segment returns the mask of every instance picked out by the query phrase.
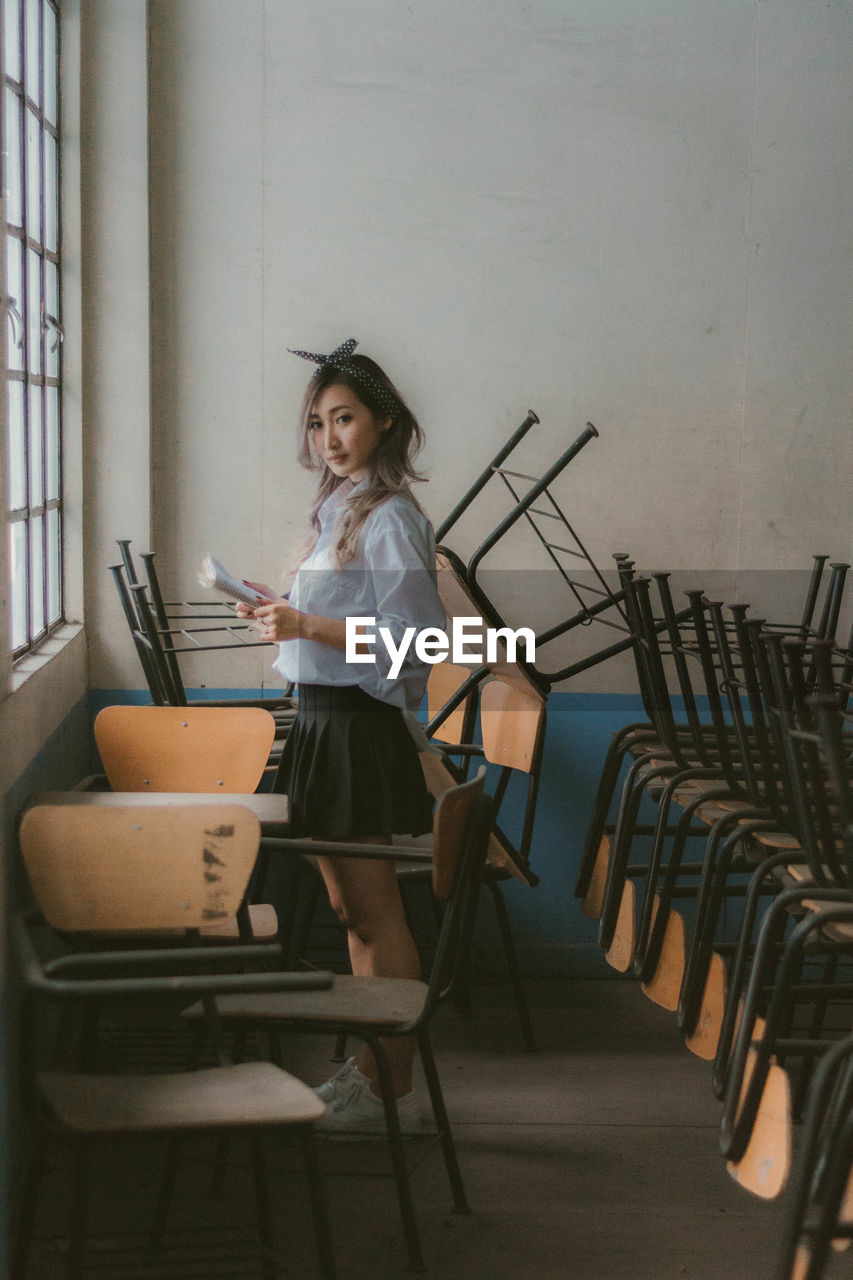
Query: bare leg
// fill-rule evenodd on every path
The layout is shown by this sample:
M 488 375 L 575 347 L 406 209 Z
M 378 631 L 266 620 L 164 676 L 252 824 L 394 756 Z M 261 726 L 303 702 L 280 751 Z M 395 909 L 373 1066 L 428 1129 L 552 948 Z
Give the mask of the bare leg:
M 419 957 L 405 918 L 395 869 L 393 863 L 362 859 L 318 857 L 318 863 L 326 884 L 333 909 L 346 926 L 352 971 L 354 975 L 418 979 L 420 975 Z M 411 1091 L 414 1038 L 408 1037 L 383 1039 L 398 1098 Z M 377 1072 L 373 1054 L 364 1044 L 356 1057 L 358 1068 L 374 1083 L 373 1092 L 378 1093 L 375 1083 Z M 389 845 L 391 841 L 386 837 L 368 837 L 358 843 Z

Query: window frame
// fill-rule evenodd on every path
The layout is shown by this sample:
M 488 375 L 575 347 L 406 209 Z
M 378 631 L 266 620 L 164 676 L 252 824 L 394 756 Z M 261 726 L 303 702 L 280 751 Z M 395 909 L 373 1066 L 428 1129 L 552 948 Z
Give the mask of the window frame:
M 17 0 L 17 79 L 10 73 L 8 57 L 3 57 L 4 135 L 17 124 L 17 155 L 3 153 L 3 189 L 9 191 L 11 159 L 17 164 L 16 193 L 21 223 L 11 223 L 7 206 L 5 224 L 7 317 L 6 342 L 6 442 L 9 476 L 6 495 L 10 629 L 13 663 L 34 651 L 65 624 L 63 525 L 61 260 L 62 252 L 61 201 L 61 0 Z M 49 86 L 45 34 L 47 9 L 53 15 L 53 76 Z M 23 524 L 25 530 L 17 551 L 23 561 L 23 579 L 13 591 L 16 529 Z M 10 249 L 17 256 L 20 298 L 11 294 Z M 18 432 L 18 475 L 13 475 L 11 431 Z M 53 138 L 54 172 L 48 174 L 47 137 Z M 16 121 L 7 121 L 10 98 L 17 99 Z M 8 54 L 7 31 L 11 23 L 5 14 L 3 28 L 4 54 Z M 31 48 L 34 27 L 37 34 L 37 60 L 33 63 Z M 38 196 L 33 200 L 32 175 L 37 167 Z M 33 140 L 38 148 L 37 166 L 31 164 Z M 13 422 L 13 397 L 18 400 L 17 428 Z M 37 77 L 34 98 L 31 71 L 35 66 Z M 23 459 L 23 488 L 18 484 Z M 49 177 L 51 184 L 49 207 L 47 196 Z

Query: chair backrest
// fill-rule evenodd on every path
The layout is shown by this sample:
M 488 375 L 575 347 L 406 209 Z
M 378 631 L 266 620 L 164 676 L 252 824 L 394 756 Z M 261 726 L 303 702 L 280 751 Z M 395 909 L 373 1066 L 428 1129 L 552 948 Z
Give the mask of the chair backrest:
M 462 575 L 446 553 L 437 553 L 436 560 L 438 593 L 450 621 L 455 617 L 480 618 L 484 628 L 495 625 L 496 619 L 487 619 L 480 604 L 476 601 Z M 502 638 L 498 638 L 496 646 L 498 661 L 488 668 L 503 680 L 523 690 L 529 690 L 538 693 L 540 686 L 527 664 L 521 661 L 509 662 L 506 647 Z
M 440 662 L 432 667 L 427 685 L 427 710 L 429 721 L 433 720 L 472 674 L 468 668 L 447 662 Z M 470 741 L 470 724 L 476 704 L 475 692 L 472 690 L 459 705 L 433 730 L 432 737 L 441 742 L 455 745 Z
M 486 683 L 481 691 L 480 707 L 482 739 L 485 757 L 489 762 L 521 771 L 529 774 L 536 766 L 545 716 L 545 699 L 539 695 L 508 685 L 501 678 Z
M 481 768 L 474 779 L 449 788 L 438 799 L 435 806 L 433 822 L 433 892 L 438 899 L 446 900 L 451 896 L 457 876 L 460 861 L 465 849 L 472 817 L 478 800 L 483 793 L 485 781 L 485 769 Z
M 238 805 L 205 805 L 200 803 L 165 807 L 36 805 L 25 812 L 20 827 L 21 852 L 36 900 L 49 925 L 62 932 L 197 929 L 231 920 L 241 903 L 257 856 L 260 837 L 260 822 L 250 810 Z
M 262 708 L 214 708 L 130 706 L 115 706 L 104 708 L 95 720 L 95 739 L 110 786 L 114 791 L 217 793 L 252 793 L 258 787 L 276 734 L 274 716 Z
M 464 973 L 466 956 L 473 925 L 482 868 L 485 861 L 493 800 L 484 793 L 486 769 L 482 765 L 475 778 L 449 789 L 436 802 L 433 827 L 433 891 L 447 903 L 430 974 L 429 991 L 421 1016 L 427 1019 L 438 1001 L 447 997 Z

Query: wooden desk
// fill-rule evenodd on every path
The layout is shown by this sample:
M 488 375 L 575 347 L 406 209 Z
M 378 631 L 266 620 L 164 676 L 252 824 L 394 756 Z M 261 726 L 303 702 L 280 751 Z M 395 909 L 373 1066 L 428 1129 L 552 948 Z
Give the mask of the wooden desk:
M 286 795 L 266 793 L 249 794 L 235 793 L 114 792 L 92 790 L 52 791 L 32 791 L 23 811 L 35 805 L 58 804 L 93 806 L 139 805 L 157 807 L 192 804 L 241 804 L 256 814 L 261 824 L 261 836 L 287 840 L 288 832 L 280 829 L 288 824 L 288 803 Z M 409 845 L 400 846 L 364 845 L 352 842 L 341 847 L 333 842 L 318 842 L 305 838 L 279 847 L 290 855 L 304 852 L 343 857 L 367 857 L 372 859 L 430 863 L 432 854 L 428 849 Z
M 259 819 L 263 834 L 274 834 L 269 829 L 288 824 L 288 803 L 286 795 L 267 793 L 201 793 L 73 791 L 33 791 L 27 802 L 27 808 L 34 805 L 57 804 L 96 806 L 135 805 L 168 806 L 194 804 L 238 804 L 251 810 Z

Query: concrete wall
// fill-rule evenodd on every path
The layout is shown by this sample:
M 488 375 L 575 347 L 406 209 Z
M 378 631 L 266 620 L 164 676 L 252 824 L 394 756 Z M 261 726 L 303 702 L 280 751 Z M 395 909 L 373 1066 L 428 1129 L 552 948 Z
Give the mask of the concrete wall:
M 542 418 L 519 459 L 522 470 L 542 470 L 591 417 L 602 432 L 561 478 L 556 490 L 597 560 L 625 548 L 645 567 L 725 572 L 726 599 L 738 593 L 738 572 L 798 569 L 814 551 L 850 556 L 849 297 L 843 268 L 851 249 L 845 195 L 850 183 L 850 7 L 793 0 L 547 0 L 407 6 L 387 0 L 150 0 L 150 67 L 153 539 L 170 588 L 191 591 L 198 559 L 209 548 L 244 574 L 276 581 L 301 530 L 311 483 L 293 462 L 293 419 L 308 368 L 285 352 L 289 344 L 324 351 L 351 334 L 391 369 L 428 431 L 426 507 L 439 520 L 531 405 Z M 201 681 L 256 685 L 269 676 L 268 663 L 242 655 L 237 663 L 206 659 Z M 503 507 L 487 497 L 453 536 L 466 553 Z M 505 563 L 523 570 L 542 565 L 540 549 L 521 537 L 506 547 Z M 601 673 L 580 688 L 625 687 Z M 528 607 L 520 577 L 513 587 L 519 613 Z

